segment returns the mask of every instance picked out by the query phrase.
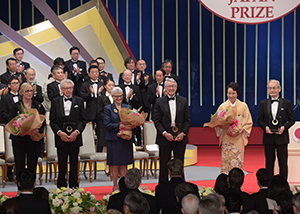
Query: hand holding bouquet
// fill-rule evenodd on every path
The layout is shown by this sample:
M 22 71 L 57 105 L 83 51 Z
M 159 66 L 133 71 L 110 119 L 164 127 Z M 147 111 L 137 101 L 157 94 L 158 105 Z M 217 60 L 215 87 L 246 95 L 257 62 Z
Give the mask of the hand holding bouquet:
M 218 126 L 220 127 L 225 126 L 227 126 L 233 123 L 234 119 L 234 115 L 232 111 L 233 110 L 229 108 L 229 109 L 217 111 L 214 115 L 211 116 L 210 122 L 204 124 L 203 126 L 206 127 L 214 128 Z

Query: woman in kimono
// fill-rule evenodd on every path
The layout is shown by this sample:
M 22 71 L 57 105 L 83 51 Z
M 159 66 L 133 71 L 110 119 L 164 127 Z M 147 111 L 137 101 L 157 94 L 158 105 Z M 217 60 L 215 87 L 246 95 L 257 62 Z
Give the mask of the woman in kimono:
M 244 153 L 244 149 L 248 142 L 248 138 L 250 135 L 253 123 L 252 118 L 250 112 L 246 103 L 242 102 L 237 98 L 240 93 L 240 87 L 236 82 L 232 82 L 226 86 L 226 92 L 228 100 L 219 106 L 218 111 L 223 110 L 227 110 L 231 108 L 234 115 L 234 119 L 238 120 L 237 126 L 235 127 L 235 131 L 231 137 L 230 129 L 230 124 L 220 126 L 216 128 L 216 133 L 219 138 L 219 142 L 222 147 L 221 169 L 221 173 L 225 173 L 228 174 L 231 169 L 237 167 L 243 170 Z

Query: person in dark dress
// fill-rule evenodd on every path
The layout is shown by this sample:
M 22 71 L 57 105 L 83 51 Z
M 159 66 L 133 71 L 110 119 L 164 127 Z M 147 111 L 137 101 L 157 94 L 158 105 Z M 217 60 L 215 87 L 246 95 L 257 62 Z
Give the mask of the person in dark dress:
M 115 87 L 112 91 L 112 96 L 115 103 L 105 106 L 104 111 L 103 123 L 106 127 L 107 131 L 106 135 L 107 147 L 107 163 L 111 168 L 111 172 L 113 183 L 113 191 L 118 190 L 117 180 L 119 173 L 121 177 L 125 176 L 127 169 L 127 165 L 132 164 L 133 162 L 133 151 L 132 138 L 129 140 L 125 140 L 117 136 L 120 128 L 125 128 L 128 130 L 132 130 L 135 126 L 120 124 L 121 120 L 119 114 L 121 108 L 127 108 L 127 104 L 122 104 L 123 92 L 121 88 Z
M 17 178 L 17 182 L 19 179 L 19 173 L 24 170 L 27 162 L 27 168 L 35 172 L 36 172 L 36 168 L 38 160 L 41 150 L 40 142 L 32 140 L 31 137 L 39 133 L 43 133 L 44 129 L 45 121 L 42 126 L 38 129 L 32 130 L 28 135 L 22 136 L 16 136 L 11 133 L 10 138 L 12 140 L 13 152 L 15 160 L 16 172 Z M 35 108 L 40 114 L 45 115 L 46 112 L 44 108 L 40 103 L 35 100 L 32 100 L 33 92 L 33 88 L 31 84 L 27 83 L 23 83 L 20 89 L 20 95 L 22 96 L 22 100 L 11 106 L 14 115 L 11 119 L 19 114 L 17 113 L 22 111 L 21 104 L 28 109 Z
M 105 90 L 104 90 L 102 95 L 98 97 L 97 102 L 97 107 L 98 105 L 97 112 L 97 124 L 99 124 L 99 126 L 97 127 L 99 135 L 97 143 L 97 152 L 100 152 L 107 153 L 107 145 L 105 137 L 106 135 L 106 128 L 103 123 L 103 119 L 104 107 L 113 103 L 113 99 L 111 93 L 112 90 L 115 86 L 114 81 L 110 79 L 106 79 L 104 82 L 105 85 L 104 86 Z M 109 173 L 109 166 L 108 166 L 105 161 L 105 172 L 107 175 L 108 177 Z

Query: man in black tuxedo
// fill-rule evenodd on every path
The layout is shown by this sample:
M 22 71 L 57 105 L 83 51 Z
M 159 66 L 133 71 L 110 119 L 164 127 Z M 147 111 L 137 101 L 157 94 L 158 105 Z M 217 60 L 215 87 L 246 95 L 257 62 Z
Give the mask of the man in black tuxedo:
M 16 75 L 18 78 L 20 83 L 21 83 L 26 81 L 24 74 L 22 73 L 17 72 L 17 64 L 16 59 L 12 58 L 8 58 L 6 61 L 6 63 L 7 71 L 0 76 L 1 82 L 6 85 L 8 85 L 9 80 L 11 76 Z
M 152 84 L 154 83 L 153 76 L 150 74 L 145 72 L 145 70 L 147 67 L 147 66 L 146 62 L 142 59 L 137 62 L 137 69 L 142 72 L 142 75 L 144 79 L 145 83 L 145 87 L 144 87 L 140 89 L 142 97 L 143 105 L 142 111 L 149 113 L 148 114 L 147 120 L 149 121 L 150 111 L 151 104 L 149 103 L 147 95 L 148 87 Z
M 19 196 L 12 198 L 16 203 L 17 203 L 19 212 L 17 213 L 28 214 L 40 214 L 42 213 L 49 214 L 51 213 L 50 206 L 48 200 L 44 199 L 38 197 L 33 194 L 33 190 L 35 186 L 36 174 L 32 171 L 28 169 L 24 169 L 24 170 L 20 172 L 18 185 L 20 186 L 21 190 L 21 192 Z
M 164 96 L 164 82 L 165 72 L 163 69 L 159 68 L 160 69 L 156 69 L 155 74 L 156 83 L 152 84 L 149 87 L 148 85 L 147 96 L 148 102 L 152 105 L 151 110 L 151 117 L 153 117 L 154 109 L 157 98 L 158 99 Z
M 273 211 L 268 209 L 268 205 L 266 199 L 267 197 L 268 187 L 272 179 L 272 175 L 270 171 L 264 168 L 262 168 L 258 170 L 256 174 L 257 180 L 257 184 L 259 185 L 260 189 L 258 192 L 252 194 L 251 197 L 252 206 L 251 210 L 256 210 L 258 213 L 271 214 L 273 213 Z
M 34 69 L 32 68 L 28 68 L 25 75 L 26 81 L 33 86 L 33 95 L 32 99 L 38 101 L 36 102 L 42 103 L 43 101 L 42 87 L 36 83 L 34 82 L 36 75 L 36 73 Z
M 173 78 L 177 83 L 177 89 L 176 93 L 179 93 L 181 88 L 180 85 L 180 80 L 179 76 L 176 75 L 171 73 L 172 71 L 173 63 L 170 59 L 166 59 L 162 64 L 162 69 L 164 69 L 166 73 L 165 78 L 165 79 L 169 78 Z
M 156 207 L 155 198 L 149 194 L 143 193 L 138 190 L 138 188 L 141 183 L 141 171 L 136 168 L 131 168 L 131 169 L 127 171 L 125 177 L 125 181 L 126 189 L 110 197 L 109 202 L 107 208 L 107 210 L 111 209 L 115 209 L 123 213 L 123 206 L 125 198 L 128 194 L 131 191 L 140 192 L 144 198 L 146 198 L 150 206 L 150 210 L 149 214 L 157 214 L 158 212 L 157 208 Z
M 160 171 L 159 176 L 159 183 L 163 183 L 168 181 L 167 163 L 171 158 L 171 152 L 173 149 L 174 158 L 177 158 L 183 162 L 184 161 L 184 157 L 186 145 L 189 141 L 188 137 L 188 133 L 191 123 L 191 119 L 190 115 L 189 108 L 186 98 L 176 95 L 177 85 L 176 81 L 171 78 L 165 80 L 164 86 L 166 90 L 166 95 L 156 101 L 154 111 L 153 119 L 157 132 L 156 142 L 159 146 Z M 184 172 L 183 177 L 184 179 Z
M 113 80 L 113 77 L 111 73 L 107 72 L 104 70 L 105 66 L 105 59 L 101 57 L 97 57 L 96 60 L 98 62 L 99 74 L 99 80 L 103 82 L 107 79 L 109 79 Z
M 55 146 L 57 149 L 58 163 L 59 169 L 57 187 L 59 188 L 63 187 L 67 187 L 66 177 L 65 177 L 67 168 L 68 158 L 69 157 L 70 166 L 69 181 L 69 188 L 75 188 L 79 186 L 77 178 L 78 172 L 78 159 L 79 147 L 82 146 L 82 133 L 85 127 L 86 122 L 85 122 L 83 114 L 84 114 L 84 102 L 82 98 L 76 96 L 72 96 L 74 87 L 74 83 L 68 79 L 64 79 L 61 83 L 61 90 L 64 96 L 60 96 L 53 99 L 51 103 L 50 118 L 50 125 L 55 135 Z
M 52 69 L 52 74 L 54 81 L 52 82 L 47 85 L 47 92 L 48 98 L 51 102 L 55 97 L 58 97 L 62 95 L 61 90 L 60 82 L 64 79 L 64 73 L 63 69 L 57 66 L 54 66 Z
M 258 115 L 258 125 L 262 128 L 264 132 L 263 137 L 263 143 L 265 146 L 266 168 L 274 175 L 275 150 L 277 151 L 277 155 L 280 171 L 280 175 L 287 179 L 288 173 L 287 158 L 288 160 L 288 151 L 289 135 L 288 130 L 295 122 L 295 118 L 292 103 L 288 100 L 281 98 L 279 95 L 281 88 L 279 81 L 275 80 L 270 80 L 268 86 L 268 92 L 271 98 L 260 102 L 259 110 Z
M 80 89 L 84 79 L 87 75 L 86 64 L 84 61 L 78 60 L 80 52 L 79 48 L 77 47 L 71 47 L 69 51 L 71 58 L 71 59 L 65 62 L 65 69 L 68 73 L 68 79 L 71 79 L 74 83 L 75 84 L 74 91 L 74 95 L 79 96 L 80 96 Z
M 23 74 L 26 73 L 28 68 L 30 68 L 30 64 L 27 62 L 22 61 L 24 54 L 24 50 L 21 48 L 16 48 L 13 50 L 13 54 L 17 62 L 18 63 L 19 63 L 20 70 Z
M 187 182 L 186 182 L 182 179 L 183 171 L 183 162 L 176 158 L 171 160 L 167 163 L 167 165 L 168 171 L 171 178 L 170 181 L 157 185 L 155 191 L 155 195 L 156 203 L 158 211 L 162 210 L 162 214 L 169 213 L 178 213 L 177 210 L 177 200 L 175 194 L 175 189 L 178 184 L 184 183 L 189 184 L 192 188 L 194 193 L 200 198 L 198 191 L 198 187 L 194 184 Z
M 138 86 L 140 90 L 145 87 L 145 81 L 144 79 L 141 71 L 136 70 L 135 65 L 136 67 L 136 61 L 133 57 L 129 57 L 125 59 L 124 64 L 126 68 L 132 72 L 131 83 Z M 122 72 L 119 77 L 119 84 L 123 84 L 124 82 L 123 73 L 125 72 Z

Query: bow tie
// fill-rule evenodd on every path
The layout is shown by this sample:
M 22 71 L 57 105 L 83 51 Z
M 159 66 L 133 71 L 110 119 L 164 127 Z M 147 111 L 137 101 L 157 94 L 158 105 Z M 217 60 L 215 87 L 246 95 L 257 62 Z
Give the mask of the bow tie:
M 275 102 L 279 102 L 279 100 L 277 99 L 273 100 L 271 100 L 271 104 Z
M 127 86 L 131 88 L 133 86 L 130 84 L 125 84 L 125 87 L 127 87 Z
M 172 78 L 171 75 L 166 75 L 165 78 Z
M 91 81 L 93 85 L 94 84 L 98 84 L 98 81 L 92 82 L 94 81 Z
M 173 100 L 175 101 L 175 96 L 171 97 L 172 98 L 168 97 L 168 101 Z
M 72 97 L 68 98 L 64 98 L 65 103 L 67 101 L 71 101 L 72 103 Z
M 163 87 L 163 82 L 162 84 L 158 84 L 158 85 Z

